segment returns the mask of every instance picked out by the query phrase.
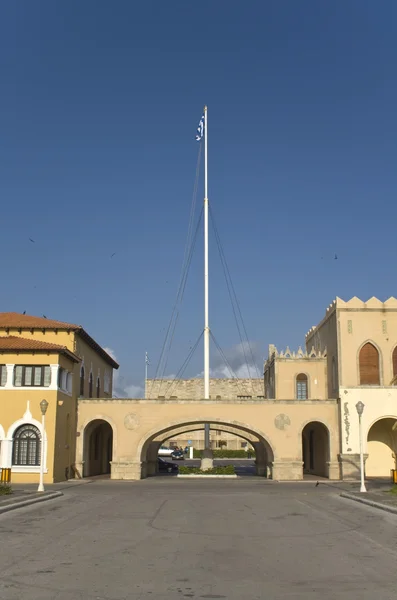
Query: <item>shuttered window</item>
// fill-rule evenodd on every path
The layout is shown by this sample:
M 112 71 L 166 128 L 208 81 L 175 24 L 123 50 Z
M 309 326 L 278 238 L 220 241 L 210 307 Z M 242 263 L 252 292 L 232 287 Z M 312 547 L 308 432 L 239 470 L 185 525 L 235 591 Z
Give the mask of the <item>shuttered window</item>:
M 5 386 L 7 381 L 7 370 L 6 365 L 0 365 L 0 384 L 1 386 Z
M 100 398 L 100 379 L 98 376 L 97 381 L 97 398 Z
M 32 387 L 49 387 L 51 382 L 51 370 L 50 366 L 32 366 L 16 365 L 14 369 L 14 386 L 19 387 L 23 386 Z
M 360 385 L 380 385 L 379 355 L 378 351 L 372 343 L 368 342 L 360 349 L 359 359 Z
M 83 366 L 81 367 L 80 376 L 80 397 L 84 397 L 84 391 L 85 375 L 85 371 Z
M 93 378 L 92 371 L 89 376 L 89 398 L 92 398 L 93 396 Z
M 298 400 L 304 400 L 308 398 L 308 387 L 307 376 L 302 373 L 297 375 L 296 380 L 296 396 Z

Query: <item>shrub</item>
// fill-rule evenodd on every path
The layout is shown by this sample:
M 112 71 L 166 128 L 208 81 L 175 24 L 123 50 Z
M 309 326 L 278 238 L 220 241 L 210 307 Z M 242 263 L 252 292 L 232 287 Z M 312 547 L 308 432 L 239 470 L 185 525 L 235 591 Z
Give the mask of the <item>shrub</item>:
M 12 490 L 11 486 L 7 485 L 0 485 L 0 496 L 3 495 L 7 495 L 12 494 Z
M 213 452 L 213 457 L 221 459 L 222 458 L 247 458 L 248 453 L 244 450 L 238 450 L 218 449 L 214 449 Z M 202 450 L 193 449 L 193 458 L 202 458 Z M 251 451 L 250 456 L 255 459 L 255 452 Z
M 208 475 L 235 475 L 235 470 L 233 465 L 229 465 L 227 466 L 222 466 L 214 467 L 211 469 L 204 471 L 197 467 L 193 467 L 179 466 L 179 474 L 189 475 L 193 474 Z

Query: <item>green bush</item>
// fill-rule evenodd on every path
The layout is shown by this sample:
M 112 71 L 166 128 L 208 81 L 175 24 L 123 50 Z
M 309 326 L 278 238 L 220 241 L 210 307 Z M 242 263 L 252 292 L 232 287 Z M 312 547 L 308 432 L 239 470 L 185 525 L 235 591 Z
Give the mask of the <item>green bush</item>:
M 222 458 L 248 458 L 248 453 L 244 450 L 235 450 L 221 449 L 213 450 L 213 457 L 221 459 Z M 193 458 L 202 458 L 202 450 L 193 449 Z M 251 458 L 255 458 L 255 452 L 251 451 L 250 456 Z
M 214 467 L 211 469 L 204 471 L 197 467 L 193 467 L 179 466 L 179 474 L 188 475 L 194 474 L 211 475 L 235 475 L 235 470 L 233 465 L 229 465 L 227 466 L 222 466 Z
M 12 494 L 12 490 L 11 486 L 7 485 L 2 485 L 1 483 L 0 488 L 0 496 L 5 495 L 7 495 Z

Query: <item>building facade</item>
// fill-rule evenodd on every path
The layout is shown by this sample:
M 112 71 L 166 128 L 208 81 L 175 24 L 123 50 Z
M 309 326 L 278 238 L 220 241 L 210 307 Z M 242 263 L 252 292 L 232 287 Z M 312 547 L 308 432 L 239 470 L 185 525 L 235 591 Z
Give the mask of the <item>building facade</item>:
M 41 457 L 41 444 L 44 443 L 44 481 L 48 483 L 64 480 L 74 476 L 77 421 L 77 401 L 79 397 L 112 397 L 113 369 L 119 366 L 80 326 L 58 321 L 16 313 L 0 313 L 0 468 L 12 468 L 12 482 L 37 482 Z M 40 404 L 42 398 L 48 402 L 44 436 L 42 430 Z

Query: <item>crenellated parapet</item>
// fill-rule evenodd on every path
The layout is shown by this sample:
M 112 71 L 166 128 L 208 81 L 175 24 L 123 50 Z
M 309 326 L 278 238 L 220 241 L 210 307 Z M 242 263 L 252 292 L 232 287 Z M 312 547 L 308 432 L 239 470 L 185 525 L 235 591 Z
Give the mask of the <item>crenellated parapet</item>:
M 288 345 L 285 350 L 278 351 L 275 345 L 271 344 L 269 346 L 269 351 L 267 360 L 265 362 L 265 367 L 276 359 L 281 359 L 300 360 L 304 359 L 307 360 L 316 359 L 316 360 L 325 358 L 327 355 L 327 350 L 322 351 L 320 350 L 315 350 L 314 345 L 310 351 L 305 350 L 304 351 L 300 345 L 297 351 L 291 351 Z
M 324 321 L 337 309 L 350 310 L 378 310 L 397 309 L 397 300 L 394 296 L 390 297 L 384 302 L 374 296 L 365 301 L 355 296 L 350 299 L 351 300 L 345 301 L 338 297 L 327 307 L 325 315 L 321 322 L 316 326 L 312 326 L 306 334 L 305 337 L 306 340 L 311 337 Z

